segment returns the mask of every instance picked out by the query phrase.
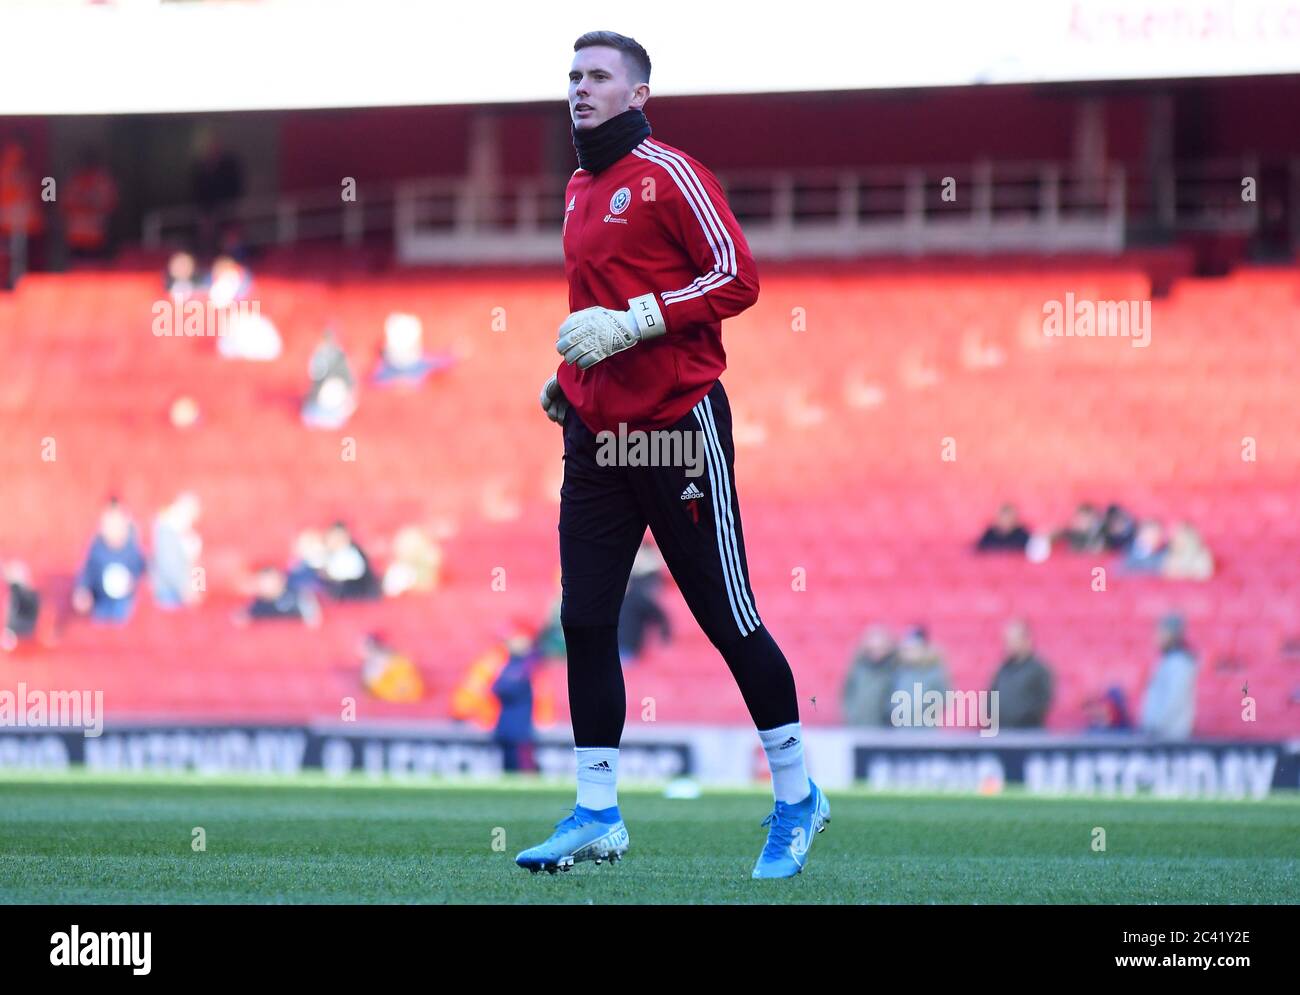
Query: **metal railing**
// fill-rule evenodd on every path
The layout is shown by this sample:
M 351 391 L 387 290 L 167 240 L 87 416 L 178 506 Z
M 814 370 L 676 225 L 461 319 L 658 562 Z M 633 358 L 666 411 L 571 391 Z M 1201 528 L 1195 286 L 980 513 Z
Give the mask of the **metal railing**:
M 1223 232 L 1246 233 L 1255 231 L 1259 224 L 1260 162 L 1256 156 L 1182 163 L 1162 169 L 1154 174 L 1138 174 L 1130 190 L 1131 215 L 1171 232 Z M 1256 181 L 1253 188 L 1247 189 L 1246 180 Z
M 181 247 L 195 242 L 205 224 L 214 225 L 218 230 L 233 223 L 239 224 L 243 240 L 251 245 L 289 244 L 305 240 L 326 239 L 352 245 L 359 244 L 368 233 L 392 231 L 394 214 L 393 184 L 376 185 L 354 200 L 344 200 L 340 189 L 244 198 L 208 213 L 193 205 L 159 208 L 146 213 L 140 237 L 145 248 Z
M 1088 174 L 1059 163 L 973 163 L 943 167 L 731 172 L 719 179 L 757 257 L 784 258 L 890 254 L 1088 251 L 1121 251 L 1130 225 L 1144 220 L 1170 231 L 1255 231 L 1259 223 L 1258 201 L 1242 199 L 1242 178 L 1257 175 L 1258 162 L 1244 160 L 1186 164 L 1155 176 L 1128 172 L 1113 163 Z M 489 186 L 469 178 L 431 179 L 359 186 L 355 200 L 344 200 L 340 189 L 244 199 L 206 218 L 193 206 L 150 211 L 143 226 L 144 246 L 158 248 L 192 242 L 203 224 L 221 226 L 238 221 L 244 242 L 259 246 L 325 239 L 352 246 L 375 234 L 391 235 L 399 261 L 410 263 L 525 262 L 559 260 L 566 177 L 550 176 Z M 1292 166 L 1292 183 L 1300 191 L 1300 167 Z
M 1081 177 L 1056 164 L 977 164 L 951 168 L 735 172 L 719 178 L 755 256 L 773 258 L 848 256 L 881 253 L 1102 250 L 1120 251 L 1124 243 L 1126 188 L 1124 171 L 1113 167 L 1097 176 Z M 506 196 L 488 191 L 463 191 L 458 201 L 443 185 L 409 183 L 398 189 L 395 230 L 398 259 L 411 263 L 559 259 L 565 177 L 515 185 Z

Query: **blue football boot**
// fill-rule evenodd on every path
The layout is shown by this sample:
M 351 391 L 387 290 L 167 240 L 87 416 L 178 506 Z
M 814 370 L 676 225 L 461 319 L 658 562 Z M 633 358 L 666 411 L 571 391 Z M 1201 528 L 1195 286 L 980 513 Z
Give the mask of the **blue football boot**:
M 829 803 L 820 788 L 810 779 L 810 794 L 802 802 L 791 804 L 777 801 L 771 814 L 761 824 L 770 827 L 768 838 L 752 872 L 752 879 L 792 877 L 802 871 L 814 835 L 824 831 L 829 822 L 830 810 Z
M 545 842 L 521 852 L 515 862 L 535 873 L 543 869 L 553 874 L 558 870 L 568 871 L 578 862 L 592 860 L 599 864 L 606 860 L 613 864 L 618 862 L 629 847 L 629 835 L 616 806 L 598 812 L 576 804 L 572 813 L 556 825 L 555 832 Z

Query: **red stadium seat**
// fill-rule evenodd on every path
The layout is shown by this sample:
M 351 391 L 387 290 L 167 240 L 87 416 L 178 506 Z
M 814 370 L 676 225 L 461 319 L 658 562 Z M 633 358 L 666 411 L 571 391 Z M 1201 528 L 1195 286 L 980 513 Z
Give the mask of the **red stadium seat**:
M 1300 303 L 1290 274 L 1244 270 L 1225 280 L 1184 279 L 1152 306 L 1152 344 L 1138 349 L 1127 339 L 1046 339 L 1041 332 L 1042 302 L 1064 294 L 1149 299 L 1143 271 L 1089 267 L 1036 273 L 988 262 L 987 272 L 837 271 L 833 276 L 765 267 L 761 303 L 726 326 L 727 375 L 740 432 L 737 478 L 757 605 L 795 667 L 808 722 L 837 722 L 839 689 L 865 625 L 927 623 L 948 654 L 955 687 L 985 688 L 1000 656 L 1001 625 L 1013 614 L 1028 618 L 1059 678 L 1052 728 L 1079 729 L 1083 699 L 1117 683 L 1137 702 L 1152 660 L 1154 622 L 1167 611 L 1181 610 L 1203 659 L 1197 731 L 1222 736 L 1293 734 L 1298 670 L 1279 654 L 1283 638 L 1300 635 L 1299 439 L 1294 430 L 1295 339 Z M 24 665 L 56 685 L 103 687 L 112 715 L 285 721 L 337 716 L 343 696 L 359 695 L 354 649 L 359 634 L 379 627 L 412 655 L 428 679 L 429 699 L 414 707 L 362 702 L 368 716 L 446 717 L 451 687 L 504 621 L 520 613 L 541 620 L 556 595 L 555 491 L 561 474 L 559 433 L 536 411 L 536 389 L 556 360 L 551 342 L 565 303 L 562 279 L 550 271 L 367 275 L 361 265 L 322 270 L 288 257 L 299 274 L 258 278 L 257 298 L 284 338 L 283 357 L 267 365 L 223 362 L 212 339 L 155 338 L 149 308 L 161 294 L 156 271 L 28 276 L 0 305 L 7 374 L 0 390 L 1 555 L 27 558 L 47 591 L 67 582 L 84 552 L 101 498 L 120 493 L 148 538 L 148 516 L 182 488 L 201 494 L 209 603 L 175 616 L 155 610 L 144 595 L 131 625 L 110 631 L 67 620 L 54 644 L 23 656 Z M 445 583 L 436 593 L 367 605 L 327 605 L 323 628 L 230 625 L 240 568 L 287 557 L 294 533 L 345 517 L 382 566 L 393 532 L 405 523 L 450 519 L 459 531 L 445 543 Z M 1220 570 L 1205 584 L 1127 577 L 1113 559 L 1056 553 L 1047 563 L 973 555 L 970 546 L 1001 500 L 1015 500 L 1032 526 L 1060 526 L 1078 501 L 1121 502 L 1141 517 L 1193 521 L 1214 549 Z M 296 418 L 309 353 L 326 323 L 335 322 L 360 377 L 370 373 L 387 313 L 402 308 L 421 315 L 430 351 L 455 351 L 460 362 L 413 393 L 385 393 L 366 386 L 354 420 L 337 432 L 310 432 Z M 677 639 L 627 670 L 630 715 L 652 696 L 659 721 L 747 723 L 747 712 L 724 665 L 671 588 L 667 599 Z M 970 330 L 1002 356 L 998 366 L 968 366 L 961 345 Z M 199 424 L 179 431 L 167 421 L 170 402 L 184 394 L 199 402 Z M 1243 732 L 1239 689 L 1246 681 L 1260 702 L 1258 722 Z M 807 330 L 790 331 L 791 307 L 806 308 Z M 1106 591 L 1091 590 L 1093 567 L 1107 568 Z M 45 437 L 57 442 L 56 461 L 37 459 Z M 341 459 L 343 439 L 355 439 L 357 459 Z M 1223 657 L 1238 659 L 1244 671 L 1217 671 Z M 492 589 L 496 568 L 505 569 L 506 590 Z

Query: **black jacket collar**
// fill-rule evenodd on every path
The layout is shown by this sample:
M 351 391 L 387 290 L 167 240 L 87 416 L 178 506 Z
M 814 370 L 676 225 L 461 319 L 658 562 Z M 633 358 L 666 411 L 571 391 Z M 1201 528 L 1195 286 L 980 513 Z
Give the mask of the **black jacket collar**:
M 632 108 L 604 122 L 595 128 L 580 130 L 571 127 L 574 145 L 581 169 L 597 174 L 624 157 L 651 134 L 651 128 L 642 110 Z

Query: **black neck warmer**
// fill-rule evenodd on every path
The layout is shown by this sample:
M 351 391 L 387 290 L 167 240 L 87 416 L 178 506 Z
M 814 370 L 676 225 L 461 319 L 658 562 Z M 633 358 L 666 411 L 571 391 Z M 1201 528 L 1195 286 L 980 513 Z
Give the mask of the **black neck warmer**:
M 595 173 L 602 171 L 626 155 L 651 134 L 651 127 L 642 110 L 633 108 L 613 117 L 592 129 L 577 130 L 575 126 L 571 129 L 580 168 Z

